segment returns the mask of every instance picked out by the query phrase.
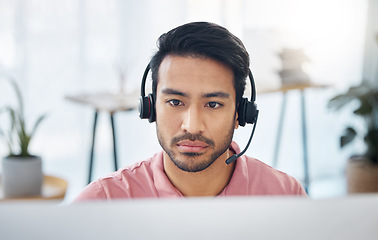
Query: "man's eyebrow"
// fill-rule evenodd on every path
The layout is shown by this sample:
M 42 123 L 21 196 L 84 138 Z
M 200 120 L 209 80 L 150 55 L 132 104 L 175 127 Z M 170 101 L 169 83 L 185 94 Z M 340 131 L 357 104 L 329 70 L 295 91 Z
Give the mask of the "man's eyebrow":
M 169 95 L 177 95 L 185 97 L 188 97 L 188 94 L 185 93 L 174 89 L 168 88 L 166 88 L 162 90 L 162 93 Z
M 230 96 L 231 95 L 225 92 L 217 91 L 219 92 L 214 92 L 203 94 L 203 97 L 208 98 L 216 97 L 223 98 L 229 98 Z

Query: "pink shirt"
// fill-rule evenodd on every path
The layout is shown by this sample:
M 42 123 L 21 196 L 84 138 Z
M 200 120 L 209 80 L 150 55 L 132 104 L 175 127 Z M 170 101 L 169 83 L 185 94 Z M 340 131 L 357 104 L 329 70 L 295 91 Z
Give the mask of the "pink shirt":
M 98 199 L 133 198 L 147 198 L 170 197 L 183 197 L 180 191 L 173 186 L 165 174 L 163 167 L 163 152 L 161 151 L 148 160 L 136 163 L 129 167 L 121 169 L 106 177 L 97 180 L 89 184 L 75 200 L 75 202 Z M 256 159 L 244 155 L 237 159 L 235 169 L 232 177 L 229 183 L 218 196 L 236 196 L 259 195 L 307 195 L 299 182 L 294 178 L 267 165 Z M 230 147 L 237 153 L 241 152 L 238 145 L 233 141 Z

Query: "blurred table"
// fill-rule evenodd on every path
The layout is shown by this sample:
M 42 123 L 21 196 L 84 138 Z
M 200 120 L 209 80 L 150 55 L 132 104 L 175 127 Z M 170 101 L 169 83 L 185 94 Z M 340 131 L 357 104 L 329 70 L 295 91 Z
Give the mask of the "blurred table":
M 3 191 L 1 181 L 0 182 L 0 201 L 12 201 L 17 200 L 21 201 L 28 200 L 62 200 L 64 199 L 68 184 L 65 180 L 57 177 L 45 175 L 43 183 L 41 196 L 36 196 L 12 198 L 5 198 L 3 194 Z
M 274 150 L 273 163 L 273 167 L 277 167 L 279 149 L 281 140 L 282 132 L 282 128 L 284 123 L 287 98 L 287 92 L 294 90 L 300 90 L 301 114 L 302 136 L 303 157 L 304 173 L 304 179 L 303 186 L 308 194 L 308 190 L 310 181 L 308 163 L 308 153 L 307 136 L 306 113 L 305 94 L 305 90 L 311 88 L 325 88 L 330 86 L 324 84 L 306 83 L 302 83 L 304 84 L 299 84 L 282 86 L 278 88 L 274 89 L 270 89 L 258 91 L 259 94 L 279 92 L 282 92 L 283 96 L 282 97 L 282 102 L 280 112 L 280 116 L 279 120 L 275 146 Z
M 138 96 L 139 98 L 138 92 L 130 93 L 110 93 L 106 92 L 104 93 L 98 93 L 84 94 L 72 95 L 66 96 L 66 99 L 78 103 L 88 105 L 95 110 L 93 127 L 91 148 L 90 153 L 89 171 L 88 182 L 89 184 L 92 180 L 93 162 L 96 129 L 97 125 L 98 113 L 102 111 L 109 113 L 110 117 L 112 131 L 113 143 L 114 169 L 118 170 L 117 154 L 116 147 L 116 139 L 115 130 L 114 113 L 121 111 L 129 111 L 135 109 L 137 106 Z

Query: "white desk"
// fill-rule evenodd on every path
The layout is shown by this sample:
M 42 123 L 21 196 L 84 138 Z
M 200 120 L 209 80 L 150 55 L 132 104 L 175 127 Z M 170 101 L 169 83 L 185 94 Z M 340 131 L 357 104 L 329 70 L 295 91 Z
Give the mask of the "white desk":
M 16 240 L 21 239 L 57 240 L 64 239 L 142 239 L 187 240 L 200 239 L 239 240 L 248 239 L 333 240 L 376 240 L 378 235 L 378 195 L 367 195 L 355 197 L 326 200 L 312 200 L 301 198 L 203 198 L 160 200 L 134 200 L 111 202 L 96 202 L 64 206 L 34 204 L 0 203 L 0 238 Z

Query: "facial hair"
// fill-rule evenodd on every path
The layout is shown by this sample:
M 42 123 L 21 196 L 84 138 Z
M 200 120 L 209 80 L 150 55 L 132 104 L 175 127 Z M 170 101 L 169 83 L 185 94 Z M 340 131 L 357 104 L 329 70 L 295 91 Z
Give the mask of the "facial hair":
M 227 135 L 221 145 L 216 146 L 213 140 L 207 138 L 200 134 L 196 134 L 186 133 L 180 136 L 174 137 L 170 142 L 168 147 L 167 142 L 161 135 L 159 129 L 158 124 L 156 125 L 158 141 L 163 149 L 168 155 L 171 160 L 177 167 L 183 171 L 188 172 L 198 172 L 202 171 L 206 169 L 212 164 L 223 154 L 228 150 L 233 138 L 234 128 L 235 123 L 233 123 L 229 129 Z M 208 159 L 200 160 L 200 157 L 204 154 L 202 153 L 185 152 L 176 154 L 173 150 L 177 143 L 177 142 L 184 140 L 188 140 L 193 141 L 198 140 L 207 143 L 213 152 Z

